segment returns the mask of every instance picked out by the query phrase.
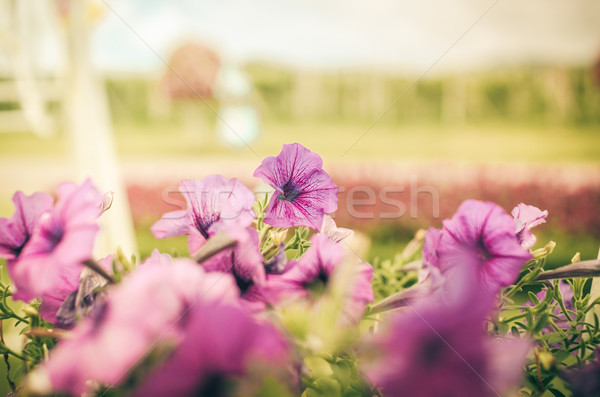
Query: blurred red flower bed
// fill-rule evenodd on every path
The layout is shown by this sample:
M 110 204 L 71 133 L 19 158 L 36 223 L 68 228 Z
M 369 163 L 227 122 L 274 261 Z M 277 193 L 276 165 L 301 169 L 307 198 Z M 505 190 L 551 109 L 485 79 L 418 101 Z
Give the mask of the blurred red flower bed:
M 416 179 L 381 176 L 373 178 L 368 175 L 354 175 L 350 178 L 341 174 L 334 177 L 340 188 L 338 208 L 335 218 L 338 225 L 359 230 L 368 230 L 378 225 L 397 225 L 409 230 L 430 226 L 440 227 L 442 220 L 450 217 L 462 201 L 468 198 L 496 202 L 508 212 L 519 203 L 523 202 L 549 211 L 548 225 L 562 233 L 600 235 L 600 187 L 595 179 L 589 183 L 573 181 L 566 175 L 551 182 L 531 175 L 527 178 L 520 178 L 515 182 L 507 179 L 500 180 L 489 173 L 485 172 L 472 178 L 454 178 L 442 180 L 444 176 L 420 175 L 416 184 Z M 136 227 L 158 220 L 164 212 L 185 208 L 185 200 L 177 190 L 178 181 L 171 184 L 151 187 L 134 184 L 128 185 L 128 194 Z M 243 180 L 250 189 L 256 186 L 256 180 Z

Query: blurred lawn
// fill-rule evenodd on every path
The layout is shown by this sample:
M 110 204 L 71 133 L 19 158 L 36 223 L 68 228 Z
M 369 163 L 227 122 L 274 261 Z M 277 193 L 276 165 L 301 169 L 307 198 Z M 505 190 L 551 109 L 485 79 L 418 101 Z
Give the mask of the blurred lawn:
M 336 161 L 354 144 L 351 150 L 344 156 L 344 160 L 412 160 L 417 161 L 438 160 L 479 162 L 590 163 L 600 162 L 600 130 L 596 127 L 580 127 L 533 125 L 488 124 L 461 126 L 442 126 L 438 124 L 426 124 L 388 125 L 382 122 L 369 130 L 370 124 L 351 124 L 318 122 L 290 123 L 267 121 L 263 123 L 263 135 L 249 146 L 261 156 L 277 154 L 283 143 L 300 142 L 330 161 Z M 191 131 L 173 123 L 154 123 L 149 125 L 131 124 L 116 124 L 115 137 L 119 154 L 125 157 L 144 157 L 219 156 L 235 158 L 242 156 L 252 158 L 257 156 L 246 147 L 237 150 L 224 147 L 217 142 L 211 125 L 200 123 L 196 129 Z M 43 140 L 31 134 L 0 134 L 0 156 L 26 156 L 34 158 L 44 158 L 67 155 L 68 146 L 65 136 L 59 135 Z

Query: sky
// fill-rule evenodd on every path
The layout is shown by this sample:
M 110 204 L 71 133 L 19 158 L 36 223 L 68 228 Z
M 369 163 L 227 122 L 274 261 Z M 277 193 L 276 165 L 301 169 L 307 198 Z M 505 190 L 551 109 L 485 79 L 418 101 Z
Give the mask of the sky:
M 161 69 L 177 44 L 192 41 L 202 42 L 216 49 L 224 59 L 239 62 L 259 60 L 307 68 L 331 68 L 360 67 L 403 70 L 417 73 L 433 66 L 439 72 L 522 63 L 587 64 L 600 55 L 600 2 L 596 0 L 464 0 L 375 0 L 371 1 L 341 0 L 181 0 L 177 1 L 151 0 L 107 0 L 98 2 L 106 7 L 94 37 L 94 58 L 103 70 L 149 71 Z
M 99 12 L 94 24 L 91 50 L 96 65 L 101 71 L 123 73 L 160 73 L 177 45 L 188 42 L 204 43 L 218 51 L 224 60 L 239 63 L 261 61 L 301 68 L 327 69 L 366 68 L 390 70 L 418 74 L 427 73 L 432 74 L 527 63 L 570 65 L 588 65 L 600 56 L 600 1 L 592 0 L 333 0 L 92 0 Z M 47 62 L 52 62 L 54 49 L 50 34 L 42 33 L 38 44 Z M 10 20 L 0 17 L 0 34 L 3 28 L 10 30 Z M 37 29 L 41 31 L 52 24 L 41 21 Z M 37 18 L 45 18 L 44 11 L 38 8 Z

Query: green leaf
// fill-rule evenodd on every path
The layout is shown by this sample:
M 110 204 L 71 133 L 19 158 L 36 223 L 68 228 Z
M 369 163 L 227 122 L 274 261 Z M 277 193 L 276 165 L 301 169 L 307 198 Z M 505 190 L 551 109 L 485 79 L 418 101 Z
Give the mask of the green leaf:
M 310 387 L 305 390 L 306 397 L 342 397 L 340 384 L 335 380 L 328 377 L 323 377 L 316 380 Z
M 341 360 L 335 364 L 331 364 L 331 368 L 335 377 L 339 382 L 343 383 L 350 382 L 353 370 L 352 365 L 345 360 Z
M 559 397 L 566 397 L 566 395 L 560 391 L 554 388 L 548 388 L 548 389 L 554 396 Z
M 566 359 L 570 357 L 570 353 L 568 351 L 562 350 L 558 350 L 554 352 L 553 353 L 553 354 L 557 362 L 561 363 L 562 362 Z
M 540 302 L 537 296 L 533 292 L 529 291 L 528 290 L 528 294 L 531 301 L 532 302 L 536 305 L 539 305 L 540 303 Z
M 530 331 L 534 334 L 536 334 L 539 332 L 545 327 L 548 322 L 549 314 L 547 313 L 543 313 L 538 319 L 537 323 L 536 323 L 534 328 Z
M 264 397 L 293 397 L 293 396 L 286 386 L 276 379 L 272 377 L 267 377 L 264 381 L 262 387 L 258 391 L 257 395 Z

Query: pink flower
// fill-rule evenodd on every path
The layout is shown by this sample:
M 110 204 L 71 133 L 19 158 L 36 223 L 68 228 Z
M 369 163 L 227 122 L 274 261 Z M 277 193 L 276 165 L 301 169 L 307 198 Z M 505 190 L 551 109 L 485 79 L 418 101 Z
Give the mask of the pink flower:
M 29 240 L 23 249 L 17 261 L 11 263 L 9 270 L 17 290 L 13 297 L 27 302 L 38 297 L 47 302 L 43 314 L 46 321 L 55 321 L 54 315 L 60 304 L 69 294 L 77 289 L 80 274 L 83 268 L 82 262 L 91 258 L 95 237 L 99 229 L 96 221 L 102 211 L 103 197 L 88 179 L 80 186 L 70 183 L 61 184 L 58 189 L 58 199 L 54 208 L 41 215 Z
M 343 265 L 344 251 L 342 247 L 324 235 L 318 234 L 311 237 L 311 246 L 297 262 L 290 262 L 285 272 L 280 275 L 270 275 L 265 288 L 270 300 L 275 303 L 290 299 L 304 299 L 312 296 L 317 297 L 328 288 L 336 274 L 337 268 Z M 368 303 L 374 301 L 374 296 L 371 286 L 371 280 L 374 272 L 370 265 L 362 263 L 358 266 L 354 279 L 348 288 L 344 311 L 351 319 L 359 319 Z
M 531 254 L 521 246 L 515 235 L 513 220 L 503 209 L 494 203 L 471 200 L 463 202 L 451 220 L 444 221 L 444 226 L 441 234 L 438 238 L 437 232 L 428 234 L 426 238 L 433 238 L 431 244 L 435 246 L 435 239 L 440 238 L 434 251 L 431 247 L 426 249 L 437 254 L 438 266 L 443 275 L 452 282 L 452 288 L 456 291 L 482 288 L 495 295 L 501 288 L 509 285 L 515 281 L 525 263 L 531 258 Z M 435 255 L 425 252 L 430 262 L 434 260 Z M 427 247 L 431 242 L 425 242 Z
M 91 380 L 107 386 L 117 386 L 127 378 L 128 373 L 156 347 L 161 344 L 178 344 L 185 340 L 186 323 L 194 305 L 209 306 L 225 304 L 236 305 L 239 299 L 234 280 L 229 275 L 218 273 L 206 273 L 195 262 L 185 259 L 171 260 L 155 252 L 152 257 L 111 290 L 107 297 L 104 307 L 93 316 L 87 318 L 72 330 L 73 336 L 60 342 L 52 352 L 48 361 L 43 367 L 54 390 L 80 395 L 87 391 Z
M 496 396 L 517 385 L 521 377 L 521 369 L 531 344 L 526 340 L 512 339 L 497 340 L 485 333 L 483 318 L 466 308 L 444 306 L 435 301 L 420 304 L 395 313 L 383 330 L 366 341 L 362 348 L 361 365 L 368 379 L 381 390 L 384 396 L 434 397 L 439 396 Z
M 18 259 L 23 249 L 33 234 L 34 229 L 42 215 L 52 209 L 53 201 L 52 197 L 45 193 L 39 192 L 32 195 L 28 196 L 19 191 L 13 195 L 13 201 L 15 208 L 15 212 L 10 219 L 4 218 L 0 218 L 0 258 L 7 258 L 9 270 L 12 268 L 12 264 Z
M 328 215 L 324 215 L 323 221 L 320 233 L 325 235 L 333 241 L 338 243 L 343 242 L 347 242 L 351 240 L 354 236 L 354 231 L 350 229 L 338 227 L 332 217 Z
M 265 268 L 263 264 L 263 257 L 259 250 L 258 232 L 254 229 L 233 226 L 226 229 L 226 233 L 237 241 L 236 247 L 222 251 L 200 264 L 206 271 L 215 272 L 229 273 L 233 276 L 240 291 L 241 297 L 248 303 L 250 310 L 261 310 L 265 307 L 262 291 L 262 287 L 266 279 Z
M 534 246 L 537 240 L 530 230 L 534 227 L 546 222 L 545 218 L 549 215 L 547 210 L 542 211 L 533 206 L 520 203 L 513 209 L 511 214 L 514 218 L 514 221 L 516 225 L 516 234 L 519 241 L 523 247 L 528 249 Z
M 156 238 L 163 238 L 185 234 L 189 235 L 188 245 L 191 253 L 196 252 L 211 236 L 223 231 L 238 242 L 234 248 L 225 250 L 208 259 L 201 264 L 205 270 L 232 273 L 243 296 L 246 300 L 257 303 L 256 309 L 264 307 L 259 289 L 265 279 L 265 272 L 258 244 L 258 235 L 256 230 L 248 228 L 254 218 L 253 205 L 255 198 L 252 192 L 236 179 L 227 179 L 219 175 L 211 175 L 200 181 L 182 181 L 180 190 L 186 198 L 188 205 L 187 211 L 177 211 L 168 213 L 151 227 Z
M 270 156 L 263 160 L 261 165 L 255 170 L 254 175 L 269 184 L 275 189 L 265 213 L 265 223 L 277 227 L 306 226 L 317 230 L 321 230 L 324 214 L 337 211 L 337 194 L 338 190 L 331 178 L 322 168 L 323 164 L 321 157 L 317 154 L 312 152 L 299 144 L 293 144 L 284 144 L 282 150 L 276 157 Z
M 187 210 L 174 211 L 164 214 L 161 220 L 155 223 L 151 229 L 156 238 L 164 238 L 182 235 L 189 235 L 188 247 L 191 253 L 196 252 L 210 236 L 214 235 L 226 225 L 235 224 L 241 227 L 249 226 L 254 218 L 253 205 L 255 198 L 251 191 L 235 178 L 227 179 L 220 175 L 209 175 L 202 181 L 196 181 L 186 180 L 182 181 L 179 189 L 186 199 L 188 206 Z
M 250 392 L 244 389 L 234 393 L 233 382 L 246 375 L 248 369 L 261 365 L 268 368 L 261 376 L 272 376 L 288 365 L 288 343 L 280 332 L 268 322 L 259 322 L 239 307 L 222 304 L 212 304 L 202 301 L 192 307 L 186 315 L 186 320 L 182 327 L 183 337 L 177 348 L 165 362 L 149 374 L 132 395 L 142 397 L 182 396 L 213 396 L 236 395 Z
M 423 263 L 424 267 L 428 268 L 433 267 L 438 268 L 438 263 L 437 248 L 439 245 L 440 240 L 442 236 L 442 231 L 431 227 L 425 232 L 425 239 L 422 254 L 423 252 Z

